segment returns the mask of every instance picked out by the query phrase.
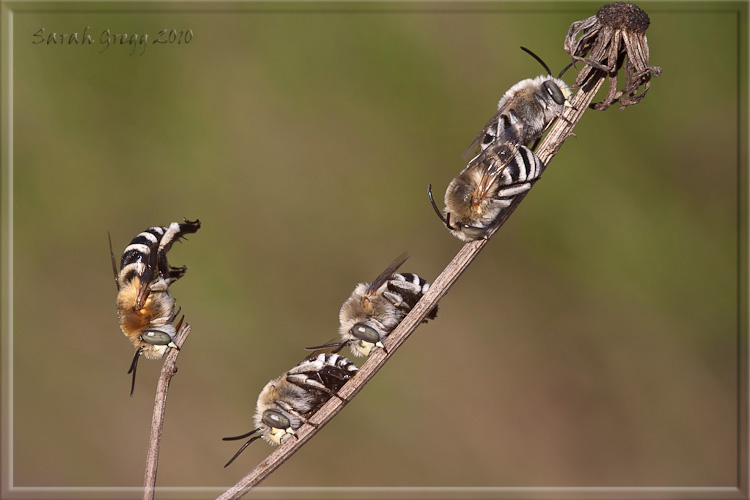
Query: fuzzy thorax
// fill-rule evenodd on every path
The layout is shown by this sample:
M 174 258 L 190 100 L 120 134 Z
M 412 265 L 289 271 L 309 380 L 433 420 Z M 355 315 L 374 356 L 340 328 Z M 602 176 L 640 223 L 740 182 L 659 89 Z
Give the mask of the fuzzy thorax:
M 136 348 L 145 347 L 144 354 L 151 359 L 162 357 L 167 346 L 154 346 L 143 341 L 141 337 L 145 329 L 154 329 L 164 332 L 173 340 L 176 332 L 172 323 L 175 301 L 167 291 L 151 291 L 144 302 L 143 307 L 139 308 L 137 302 L 139 291 L 143 285 L 138 277 L 122 285 L 117 297 L 118 318 L 122 331 L 130 340 Z
M 374 330 L 379 336 L 379 344 L 394 329 L 405 315 L 400 311 L 387 299 L 383 295 L 387 288 L 387 284 L 383 284 L 374 294 L 366 294 L 369 284 L 357 284 L 357 286 L 349 298 L 342 305 L 339 316 L 340 323 L 339 334 L 344 341 L 349 341 L 351 352 L 356 356 L 368 356 L 370 352 L 377 344 L 372 342 L 368 342 L 359 338 L 351 333 L 352 328 L 361 323 Z

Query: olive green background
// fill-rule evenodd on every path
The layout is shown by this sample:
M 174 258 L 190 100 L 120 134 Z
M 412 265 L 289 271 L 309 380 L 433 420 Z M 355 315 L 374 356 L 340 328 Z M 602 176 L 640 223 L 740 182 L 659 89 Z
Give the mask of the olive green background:
M 118 254 L 139 231 L 183 218 L 201 218 L 202 230 L 170 252 L 170 264 L 189 266 L 188 275 L 171 289 L 193 329 L 170 389 L 158 477 L 158 486 L 230 486 L 273 450 L 263 442 L 253 443 L 229 469 L 221 467 L 240 445 L 220 438 L 250 431 L 256 396 L 265 383 L 301 361 L 306 347 L 335 337 L 339 307 L 357 283 L 371 280 L 404 249 L 413 255 L 401 269 L 433 280 L 461 247 L 436 218 L 425 194 L 429 182 L 438 196 L 465 165 L 460 155 L 494 111 L 500 95 L 514 83 L 543 71 L 519 46 L 528 46 L 557 71 L 570 61 L 561 46 L 569 24 L 594 14 L 602 3 L 178 4 L 19 4 L 12 21 L 13 481 L 14 486 L 141 486 L 159 362 L 141 360 L 135 395 L 129 399 L 131 347 L 117 326 L 107 231 Z M 643 103 L 625 110 L 589 111 L 519 209 L 441 302 L 437 320 L 421 327 L 360 395 L 304 448 L 263 484 L 267 486 L 734 486 L 737 480 L 738 276 L 740 148 L 738 142 L 738 48 L 747 44 L 739 22 L 748 12 L 738 4 L 642 3 L 650 18 L 651 64 L 664 68 Z M 193 30 L 191 43 L 140 47 L 98 44 L 101 32 L 157 35 L 160 29 Z M 34 44 L 34 32 L 81 33 L 88 26 L 95 45 Z

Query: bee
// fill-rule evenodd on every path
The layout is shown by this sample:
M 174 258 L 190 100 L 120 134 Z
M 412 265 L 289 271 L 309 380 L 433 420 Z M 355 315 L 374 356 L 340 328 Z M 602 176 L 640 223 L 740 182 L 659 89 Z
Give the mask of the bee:
M 194 233 L 200 228 L 200 220 L 190 221 L 184 219 L 184 224 L 173 222 L 167 227 L 152 227 L 138 234 L 125 249 L 122 255 L 119 272 L 117 268 L 110 238 L 110 251 L 115 281 L 118 290 L 117 299 L 118 320 L 123 333 L 128 337 L 136 349 L 128 374 L 132 373 L 131 397 L 134 389 L 137 365 L 140 355 L 144 355 L 147 359 L 161 359 L 169 348 L 177 348 L 174 340 L 182 319 L 177 326 L 173 324 L 179 312 L 175 307 L 175 301 L 168 291 L 169 286 L 185 274 L 188 267 L 173 267 L 168 264 L 167 253 L 174 242 L 184 237 L 185 234 Z
M 299 428 L 332 397 L 339 397 L 336 392 L 357 373 L 357 366 L 343 356 L 334 353 L 316 352 L 307 357 L 294 367 L 279 377 L 268 382 L 259 395 L 254 420 L 255 429 L 243 435 L 222 438 L 226 441 L 243 439 L 256 434 L 248 440 L 224 466 L 229 466 L 251 442 L 261 438 L 272 445 L 284 444 Z
M 547 74 L 523 80 L 515 84 L 503 95 L 498 104 L 498 109 L 463 155 L 467 159 L 484 150 L 494 142 L 507 142 L 520 146 L 534 147 L 554 119 L 562 114 L 564 107 L 572 107 L 569 101 L 572 93 L 561 77 L 570 65 L 563 69 L 558 78 L 553 77 L 549 68 L 538 56 L 524 46 L 520 48 L 536 59 L 546 70 Z
M 351 295 L 342 305 L 339 316 L 340 323 L 339 334 L 343 341 L 309 348 L 314 349 L 329 347 L 337 347 L 336 352 L 348 345 L 355 356 L 369 356 L 374 348 L 384 348 L 383 341 L 398 325 L 427 291 L 430 285 L 418 275 L 410 273 L 396 273 L 397 269 L 408 259 L 409 255 L 404 253 L 391 263 L 371 284 L 363 283 L 357 285 Z M 437 305 L 426 317 L 425 321 L 436 317 Z
M 441 214 L 432 197 L 431 185 L 428 189 L 428 194 L 434 210 L 454 236 L 466 242 L 483 238 L 504 209 L 510 206 L 515 196 L 529 190 L 544 169 L 544 165 L 535 153 L 525 146 L 517 146 L 511 143 L 495 142 L 471 161 L 468 165 L 449 185 L 445 194 L 445 217 Z

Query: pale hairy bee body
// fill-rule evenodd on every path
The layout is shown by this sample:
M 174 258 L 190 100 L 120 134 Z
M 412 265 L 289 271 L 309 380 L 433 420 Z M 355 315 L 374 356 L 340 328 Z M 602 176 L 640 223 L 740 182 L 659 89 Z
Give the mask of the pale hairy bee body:
M 351 295 L 342 305 L 339 316 L 340 323 L 339 333 L 344 343 L 348 344 L 352 353 L 356 356 L 369 356 L 373 348 L 383 347 L 383 341 L 395 329 L 427 291 L 430 285 L 418 275 L 410 273 L 392 273 L 381 285 L 378 279 L 371 284 L 363 283 L 357 285 Z M 428 314 L 427 319 L 435 319 L 437 312 L 437 307 Z
M 526 146 L 533 146 L 554 119 L 561 115 L 571 93 L 566 84 L 560 79 L 547 75 L 541 75 L 534 78 L 522 80 L 511 87 L 498 102 L 498 111 L 487 124 L 480 135 L 481 141 L 480 146 L 482 151 L 494 142 L 503 142 Z
M 525 146 L 513 147 L 505 143 L 495 143 L 474 159 L 448 186 L 445 196 L 445 216 L 435 209 L 453 235 L 465 242 L 472 241 L 484 237 L 500 215 L 502 211 L 511 205 L 515 196 L 529 190 L 533 184 L 540 176 L 544 166 L 536 154 Z
M 123 333 L 131 342 L 136 349 L 131 368 L 134 385 L 138 356 L 143 355 L 148 359 L 161 359 L 170 347 L 176 347 L 174 341 L 177 331 L 174 322 L 176 318 L 175 301 L 169 292 L 169 286 L 185 274 L 187 267 L 173 267 L 169 265 L 166 256 L 173 243 L 188 234 L 196 232 L 200 227 L 200 221 L 185 221 L 184 225 L 173 221 L 168 227 L 155 226 L 139 233 L 130 243 L 123 252 L 118 273 L 112 253 L 112 264 L 118 291 L 116 304 L 119 324 Z
M 136 349 L 142 349 L 142 354 L 148 359 L 161 359 L 167 350 L 167 345 L 156 345 L 147 343 L 142 337 L 145 330 L 151 329 L 163 332 L 173 341 L 177 331 L 172 324 L 174 320 L 175 300 L 166 289 L 162 291 L 156 291 L 152 289 L 145 301 L 144 306 L 138 309 L 137 300 L 139 290 L 144 286 L 137 276 L 131 281 L 123 285 L 117 297 L 118 317 L 121 329 Z
M 565 107 L 571 107 L 569 100 L 572 94 L 565 82 L 553 76 L 545 63 L 530 50 L 520 47 L 541 63 L 548 74 L 523 80 L 513 85 L 498 102 L 498 110 L 483 128 L 464 154 L 465 159 L 475 154 L 467 166 L 449 185 L 445 194 L 445 210 L 443 215 L 435 204 L 430 185 L 428 194 L 434 210 L 454 236 L 466 242 L 486 237 L 488 231 L 499 217 L 504 209 L 510 206 L 515 196 L 530 189 L 533 182 L 538 179 L 545 166 L 532 150 L 555 118 L 561 117 Z
M 306 358 L 290 370 L 279 377 L 268 382 L 259 395 L 253 420 L 255 427 L 252 431 L 240 436 L 224 438 L 224 440 L 236 440 L 255 435 L 248 440 L 227 463 L 225 467 L 231 464 L 250 443 L 261 438 L 272 445 L 282 444 L 295 435 L 296 431 L 305 423 L 332 397 L 338 397 L 336 393 L 343 385 L 357 373 L 357 367 L 351 361 L 336 353 L 316 352 Z
M 261 437 L 271 444 L 277 445 L 283 443 L 298 429 L 357 372 L 357 366 L 341 355 L 330 353 L 318 353 L 307 358 L 280 377 L 269 382 L 260 393 L 254 418 L 254 423 Z M 272 418 L 274 412 L 279 412 L 288 419 L 289 426 L 273 427 L 286 422 Z
M 492 144 L 498 142 L 533 148 L 554 119 L 561 116 L 565 107 L 571 107 L 569 100 L 573 93 L 562 79 L 553 77 L 545 63 L 532 52 L 522 47 L 527 52 L 540 62 L 549 74 L 522 80 L 507 90 L 498 102 L 498 110 L 486 124 L 463 155 L 465 159 L 483 151 Z

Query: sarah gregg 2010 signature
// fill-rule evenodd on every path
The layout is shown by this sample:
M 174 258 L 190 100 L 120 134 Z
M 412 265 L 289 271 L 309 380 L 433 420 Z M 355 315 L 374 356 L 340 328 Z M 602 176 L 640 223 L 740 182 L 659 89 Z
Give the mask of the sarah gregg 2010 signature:
M 140 49 L 139 55 L 143 55 L 151 39 L 150 45 L 188 45 L 194 38 L 192 29 L 179 30 L 175 29 L 162 29 L 155 35 L 150 37 L 148 33 L 116 33 L 108 28 L 93 34 L 90 26 L 86 26 L 82 32 L 51 32 L 42 27 L 32 34 L 32 45 L 45 45 L 92 46 L 97 45 L 102 47 L 99 53 L 104 52 L 112 46 L 127 46 L 131 48 L 130 55 L 134 54 Z

